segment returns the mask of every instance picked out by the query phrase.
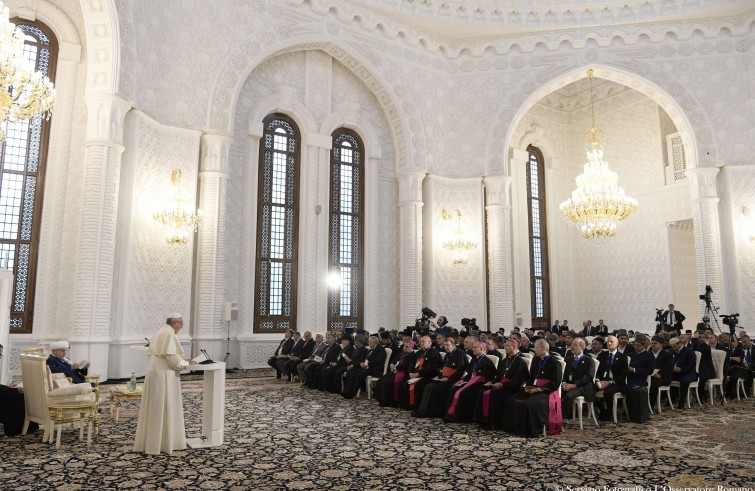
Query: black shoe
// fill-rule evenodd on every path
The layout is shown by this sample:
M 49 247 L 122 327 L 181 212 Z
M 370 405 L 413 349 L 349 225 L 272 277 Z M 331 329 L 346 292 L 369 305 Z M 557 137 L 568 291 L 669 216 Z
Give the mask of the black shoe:
M 32 434 L 38 431 L 39 427 L 38 423 L 34 422 L 30 422 L 27 430 L 27 434 Z

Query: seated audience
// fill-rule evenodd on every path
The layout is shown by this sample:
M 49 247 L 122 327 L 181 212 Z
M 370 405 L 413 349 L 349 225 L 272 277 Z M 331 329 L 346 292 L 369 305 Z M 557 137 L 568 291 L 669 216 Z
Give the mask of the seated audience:
M 454 385 L 464 377 L 465 372 L 467 365 L 467 355 L 461 350 L 456 348 L 455 340 L 450 337 L 446 339 L 444 347 L 446 354 L 443 360 L 441 373 L 430 381 L 424 388 L 420 401 L 416 408 L 412 413 L 412 416 L 421 417 L 441 417 L 445 412 L 448 395 Z M 476 342 L 475 345 L 481 345 L 481 342 Z
M 624 394 L 627 398 L 628 406 L 630 412 L 629 416 L 632 421 L 638 421 L 642 419 L 640 414 L 635 414 L 633 408 L 639 406 L 635 403 L 643 402 L 647 405 L 648 393 L 647 377 L 651 375 L 655 369 L 655 357 L 647 349 L 650 342 L 649 338 L 643 334 L 637 334 L 634 343 L 635 350 L 629 354 L 629 363 L 627 373 L 627 384 L 624 389 Z M 637 397 L 641 398 L 638 402 L 635 398 Z M 641 388 L 644 390 L 635 390 Z
M 441 357 L 437 350 L 431 346 L 432 342 L 430 336 L 423 336 L 420 341 L 420 349 L 416 354 L 414 366 L 410 370 L 409 376 L 401 384 L 399 406 L 404 409 L 409 409 L 414 410 L 421 399 L 423 389 L 430 381 L 434 377 L 440 372 L 441 362 Z
M 306 384 L 307 372 L 307 367 L 316 363 L 320 360 L 332 341 L 330 337 L 328 343 L 324 342 L 322 334 L 317 334 L 315 337 L 315 344 L 311 354 L 299 363 L 296 368 L 301 384 Z
M 595 337 L 591 343 L 591 351 L 589 352 L 595 359 L 599 356 L 603 350 L 605 345 L 605 340 L 601 337 Z
M 618 339 L 614 336 L 608 336 L 606 339 L 606 345 L 609 351 L 604 351 L 599 354 L 597 358 L 600 364 L 598 369 L 597 376 L 596 389 L 603 392 L 603 405 L 599 407 L 601 413 L 599 419 L 606 421 L 612 420 L 613 397 L 619 392 L 623 392 L 627 380 L 628 364 L 628 357 L 618 351 Z
M 365 360 L 369 350 L 366 345 L 365 338 L 359 334 L 354 337 L 354 352 L 350 360 L 347 360 L 345 366 L 338 367 L 334 373 L 334 379 L 330 385 L 332 393 L 342 393 L 342 389 L 345 388 L 345 381 L 348 374 L 356 368 L 360 367 L 361 363 Z
M 547 434 L 552 435 L 561 433 L 563 422 L 561 412 L 561 403 L 558 390 L 562 379 L 562 370 L 560 362 L 549 354 L 549 344 L 543 339 L 539 339 L 534 346 L 535 357 L 533 358 L 528 383 L 524 389 L 508 398 L 505 405 L 503 420 L 505 430 L 518 436 L 531 437 L 542 435 L 544 425 L 547 425 Z
M 652 337 L 651 344 L 651 348 L 650 352 L 654 358 L 654 369 L 658 371 L 651 376 L 650 398 L 652 404 L 656 404 L 658 393 L 658 388 L 661 387 L 669 386 L 672 380 L 672 373 L 674 365 L 674 360 L 672 354 L 664 348 L 665 338 L 658 334 Z
M 352 337 L 345 333 L 341 339 L 341 348 L 335 360 L 329 361 L 329 363 L 321 368 L 319 374 L 319 378 L 318 389 L 322 391 L 338 393 L 340 392 L 341 375 L 352 361 L 355 352 L 355 348 L 352 344 Z M 336 378 L 336 371 L 343 369 L 338 375 Z
M 741 345 L 735 337 L 732 337 L 729 362 L 728 377 L 729 377 L 726 389 L 727 395 L 730 399 L 736 398 L 736 388 L 737 380 L 741 378 L 747 381 L 751 380 L 751 357 L 749 362 L 746 357 L 748 353 L 752 356 L 751 341 L 749 337 L 745 336 Z M 746 339 L 747 347 L 743 346 Z
M 627 332 L 623 329 L 616 332 L 616 336 L 618 340 L 618 351 L 623 354 L 628 356 L 635 351 L 635 349 L 632 344 L 629 344 L 629 337 Z
M 279 344 L 273 356 L 268 359 L 268 365 L 275 369 L 276 373 L 276 379 L 281 379 L 281 372 L 278 363 L 279 360 L 288 360 L 288 356 L 293 348 L 294 344 L 293 333 L 293 329 L 287 329 L 284 334 L 284 337 Z
M 453 387 L 449 394 L 445 407 L 445 420 L 449 422 L 472 422 L 474 416 L 475 406 L 479 393 L 486 388 L 485 384 L 495 379 L 496 375 L 496 369 L 494 364 L 483 351 L 482 343 L 478 342 L 472 346 L 475 354 L 468 368 L 467 375 Z
M 336 339 L 337 339 L 333 333 L 328 333 L 326 337 L 327 347 L 320 356 L 321 360 L 314 359 L 315 363 L 306 367 L 305 374 L 306 378 L 305 383 L 309 388 L 323 390 L 322 384 L 324 379 L 322 376 L 324 369 L 331 366 L 331 364 L 336 362 L 341 354 L 342 346 Z
M 696 361 L 696 357 L 693 350 L 682 345 L 680 338 L 672 338 L 669 343 L 673 351 L 673 356 L 675 365 L 672 371 L 672 380 L 679 381 L 680 385 L 678 404 L 679 409 L 685 409 L 690 383 L 698 379 L 698 375 L 695 369 Z
M 289 356 L 289 360 L 280 360 L 284 362 L 279 364 L 284 381 L 288 381 L 292 374 L 296 374 L 296 368 L 303 359 L 309 358 L 316 344 L 314 339 L 313 339 L 310 331 L 305 331 L 302 338 L 296 341 L 294 346 Z
M 548 341 L 549 345 L 549 349 L 550 353 L 555 353 L 559 354 L 563 359 L 566 355 L 566 351 L 565 347 L 558 346 L 558 336 L 553 333 L 548 333 L 545 337 L 546 341 Z
M 484 384 L 484 388 L 478 396 L 475 405 L 475 411 L 474 420 L 486 426 L 490 426 L 496 429 L 503 429 L 504 406 L 507 399 L 513 394 L 521 390 L 529 375 L 529 371 L 518 348 L 519 340 L 513 337 L 507 341 L 505 346 L 506 358 L 500 361 L 494 380 Z
M 399 357 L 401 353 L 400 347 L 391 333 L 387 332 L 380 333 L 380 338 L 382 345 L 384 349 L 391 349 L 391 358 L 390 363 L 394 363 Z
M 389 365 L 387 373 L 378 380 L 374 393 L 381 407 L 391 406 L 396 407 L 399 401 L 399 390 L 401 386 L 401 382 L 406 379 L 410 368 L 413 368 L 416 356 L 414 352 L 414 341 L 409 338 L 404 341 L 398 358 Z
M 586 402 L 595 402 L 595 387 L 593 381 L 592 364 L 597 362 L 584 353 L 586 344 L 583 338 L 577 338 L 572 341 L 570 356 L 565 359 L 566 363 L 562 386 L 562 407 L 564 418 L 572 418 L 573 401 L 579 396 L 583 396 Z
M 385 365 L 385 361 L 387 354 L 385 349 L 376 336 L 370 336 L 368 340 L 368 349 L 362 360 L 357 363 L 356 360 L 347 373 L 344 383 L 344 389 L 342 393 L 343 397 L 349 399 L 355 397 L 368 376 L 376 377 L 382 377 Z

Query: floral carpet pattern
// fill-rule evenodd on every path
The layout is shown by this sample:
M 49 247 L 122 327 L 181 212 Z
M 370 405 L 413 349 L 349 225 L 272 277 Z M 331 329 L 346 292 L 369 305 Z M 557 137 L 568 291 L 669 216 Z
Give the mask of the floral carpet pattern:
M 0 481 L 2 489 L 25 490 L 57 489 L 61 490 L 118 489 L 150 490 L 195 489 L 262 490 L 465 490 L 566 489 L 570 486 L 611 487 L 659 486 L 688 487 L 752 487 L 755 477 L 755 399 L 681 411 L 665 410 L 643 425 L 620 420 L 619 424 L 603 423 L 597 429 L 589 422 L 582 431 L 576 423 L 566 422 L 564 433 L 555 437 L 525 439 L 464 424 L 445 424 L 439 419 L 413 419 L 407 411 L 377 407 L 377 403 L 364 397 L 353 400 L 309 390 L 298 383 L 283 383 L 255 373 L 239 374 L 227 378 L 225 445 L 216 448 L 183 450 L 172 455 L 148 456 L 131 451 L 139 403 L 124 402 L 118 425 L 108 413 L 108 385 L 102 385 L 100 431 L 90 446 L 78 441 L 78 430 L 65 428 L 61 448 L 41 442 L 41 433 L 11 438 L 0 438 Z M 191 375 L 182 381 L 187 435 L 196 437 L 201 431 L 201 382 Z

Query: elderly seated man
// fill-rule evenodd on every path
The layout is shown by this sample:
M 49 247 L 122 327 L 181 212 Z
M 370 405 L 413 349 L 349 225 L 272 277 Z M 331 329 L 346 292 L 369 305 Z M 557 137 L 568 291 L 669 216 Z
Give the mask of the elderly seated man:
M 50 344 L 51 353 L 46 362 L 52 373 L 62 373 L 71 378 L 73 383 L 84 383 L 90 363 L 86 361 L 78 363 L 73 363 L 66 355 L 69 349 L 69 345 L 67 341 L 57 341 Z

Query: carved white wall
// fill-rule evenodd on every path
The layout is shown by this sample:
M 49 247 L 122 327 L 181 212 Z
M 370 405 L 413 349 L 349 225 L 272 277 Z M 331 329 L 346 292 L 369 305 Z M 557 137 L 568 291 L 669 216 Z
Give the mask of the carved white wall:
M 127 149 L 123 157 L 113 295 L 113 302 L 110 331 L 111 341 L 110 377 L 127 377 L 140 366 L 130 366 L 133 352 L 129 349 L 129 345 L 142 344 L 164 323 L 169 312 L 177 311 L 184 315 L 185 329 L 179 335 L 184 340 L 189 339 L 192 325 L 191 306 L 193 235 L 187 245 L 170 245 L 165 239 L 165 227 L 153 219 L 153 212 L 170 204 L 172 194 L 171 171 L 178 168 L 182 173 L 181 185 L 183 196 L 187 203 L 195 203 L 199 149 L 199 132 L 169 127 L 157 123 L 141 112 L 133 111 L 127 116 L 124 142 Z
M 476 318 L 478 327 L 487 329 L 487 304 L 483 224 L 483 191 L 481 179 L 450 179 L 429 175 L 423 182 L 423 302 L 438 314 L 446 316 L 451 326 L 461 329 L 461 318 Z M 451 259 L 451 252 L 442 247 L 443 242 L 452 236 L 457 224 L 456 209 L 461 212 L 461 222 L 466 238 L 477 242 L 477 247 L 469 252 L 469 264 L 454 264 Z M 441 213 L 444 209 L 454 216 L 449 220 L 444 220 Z

